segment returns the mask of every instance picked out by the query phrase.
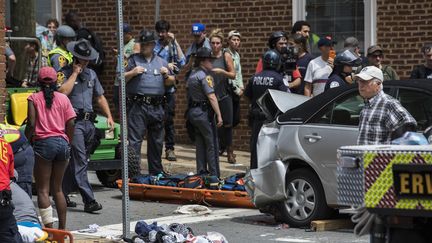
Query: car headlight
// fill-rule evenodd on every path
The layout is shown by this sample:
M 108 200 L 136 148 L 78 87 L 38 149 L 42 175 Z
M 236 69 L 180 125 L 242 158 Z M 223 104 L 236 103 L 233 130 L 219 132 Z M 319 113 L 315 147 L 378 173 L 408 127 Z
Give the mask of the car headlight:
M 110 131 L 111 130 L 105 130 L 105 139 L 114 139 L 114 130 Z

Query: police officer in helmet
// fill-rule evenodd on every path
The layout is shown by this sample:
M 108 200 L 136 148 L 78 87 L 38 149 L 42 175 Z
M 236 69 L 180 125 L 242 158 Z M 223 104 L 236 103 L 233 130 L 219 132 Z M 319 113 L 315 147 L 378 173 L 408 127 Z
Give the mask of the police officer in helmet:
M 154 31 L 142 30 L 136 42 L 140 43 L 140 53 L 133 54 L 129 57 L 125 75 L 128 106 L 128 138 L 129 144 L 136 152 L 138 159 L 137 161 L 141 161 L 141 147 L 144 136 L 147 132 L 147 152 L 149 171 L 151 175 L 165 174 L 162 165 L 161 158 L 163 143 L 164 95 L 167 88 L 172 87 L 175 83 L 175 78 L 172 74 L 166 61 L 152 52 L 155 46 L 156 36 Z
M 48 65 L 54 68 L 58 72 L 62 68 L 73 63 L 73 55 L 68 51 L 66 47 L 68 43 L 75 40 L 76 34 L 74 30 L 70 26 L 66 25 L 61 25 L 57 30 L 55 36 L 55 40 L 57 47 L 49 52 L 48 57 Z
M 325 86 L 325 90 L 353 83 L 351 76 L 353 71 L 353 67 L 360 66 L 362 62 L 361 58 L 357 55 L 351 50 L 347 49 L 336 56 L 334 62 L 334 68 Z
M 249 98 L 250 104 L 249 123 L 252 129 L 250 142 L 251 160 L 251 164 L 250 168 L 253 169 L 257 168 L 257 154 L 256 145 L 259 132 L 266 118 L 256 101 L 269 89 L 274 89 L 284 91 L 289 91 L 288 87 L 284 84 L 283 77 L 279 72 L 281 64 L 281 59 L 280 55 L 276 50 L 270 49 L 262 56 L 263 64 L 263 71 L 253 75 L 249 81 L 245 90 L 245 96 Z
M 90 141 L 94 139 L 96 129 L 94 125 L 96 115 L 93 108 L 93 97 L 107 119 L 107 124 L 112 131 L 114 128 L 114 122 L 106 99 L 104 95 L 104 90 L 94 70 L 88 68 L 89 62 L 97 58 L 98 54 L 88 41 L 84 39 L 67 43 L 67 50 L 72 53 L 74 60 L 73 64 L 63 68 L 57 74 L 57 82 L 61 85 L 58 91 L 68 96 L 76 114 L 74 133 L 73 139 L 71 143 L 71 157 L 63 182 L 63 191 L 66 196 L 67 207 L 76 207 L 76 203 L 69 200 L 67 195 L 75 189 L 78 188 L 83 200 L 85 212 L 94 212 L 102 209 L 102 205 L 96 201 L 90 184 L 87 175 L 88 159 L 89 151 L 87 151 Z
M 223 122 L 217 99 L 215 94 L 213 77 L 209 73 L 212 69 L 212 53 L 210 49 L 205 47 L 201 47 L 197 51 L 195 58 L 194 68 L 191 73 L 187 81 L 188 93 L 188 107 L 187 118 L 194 128 L 195 132 L 197 174 L 204 175 L 220 176 L 217 132 L 216 127 L 221 127 Z

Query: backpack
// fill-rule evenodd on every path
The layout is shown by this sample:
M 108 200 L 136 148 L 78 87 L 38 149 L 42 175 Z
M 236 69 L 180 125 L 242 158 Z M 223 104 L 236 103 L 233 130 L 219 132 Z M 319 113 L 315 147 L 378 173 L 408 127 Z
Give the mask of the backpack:
M 178 183 L 178 187 L 200 189 L 204 187 L 204 182 L 202 177 L 198 175 L 193 175 L 187 177 L 183 180 Z
M 223 186 L 221 188 L 222 190 L 237 191 L 245 191 L 245 187 L 244 185 L 243 178 L 245 177 L 245 173 L 238 173 L 236 174 L 225 178 Z

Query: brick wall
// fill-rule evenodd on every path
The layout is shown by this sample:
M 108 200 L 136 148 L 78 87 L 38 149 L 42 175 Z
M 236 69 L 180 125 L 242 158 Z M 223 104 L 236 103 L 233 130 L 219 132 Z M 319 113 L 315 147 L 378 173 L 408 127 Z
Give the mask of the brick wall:
M 4 53 L 5 51 L 5 43 L 4 38 L 5 34 L 4 30 L 5 24 L 5 2 L 4 0 L 0 0 L 0 121 L 4 121 L 5 111 L 5 78 L 6 74 L 5 73 L 6 69 L 5 62 L 6 61 Z
M 427 0 L 411 1 L 407 0 L 403 1 L 399 0 L 387 0 L 385 1 L 378 1 L 377 18 L 377 43 L 381 45 L 385 51 L 385 62 L 393 67 L 397 72 L 401 78 L 408 78 L 414 65 L 423 64 L 423 57 L 420 52 L 420 49 L 425 42 L 432 42 L 432 28 L 432 2 Z
M 275 0 L 249 1 L 231 1 L 227 0 L 207 1 L 187 0 L 181 1 L 161 0 L 160 18 L 169 21 L 178 41 L 185 51 L 191 42 L 190 33 L 191 23 L 199 21 L 207 25 L 208 32 L 214 28 L 222 28 L 226 35 L 231 29 L 236 29 L 242 33 L 243 39 L 241 50 L 243 75 L 245 83 L 253 73 L 258 58 L 265 49 L 268 36 L 272 31 L 281 30 L 287 30 L 291 24 L 292 9 L 291 1 Z M 116 28 L 116 15 L 115 11 L 116 1 L 110 0 L 103 1 L 87 0 L 78 1 L 74 0 L 62 0 L 64 13 L 72 9 L 80 11 L 82 22 L 101 36 L 104 42 L 107 59 L 106 72 L 101 78 L 109 100 L 112 96 L 112 86 L 114 75 L 114 57 L 110 50 L 116 46 L 115 32 Z M 154 29 L 154 1 L 137 1 L 124 1 L 124 21 L 132 25 L 136 35 L 142 27 Z M 177 133 L 176 141 L 181 142 L 188 142 L 184 127 L 183 115 L 186 107 L 184 83 L 179 83 L 177 95 L 177 107 L 175 121 Z M 242 98 L 241 111 L 241 124 L 235 129 L 234 138 L 234 144 L 238 149 L 249 150 L 249 129 L 246 123 L 247 101 Z

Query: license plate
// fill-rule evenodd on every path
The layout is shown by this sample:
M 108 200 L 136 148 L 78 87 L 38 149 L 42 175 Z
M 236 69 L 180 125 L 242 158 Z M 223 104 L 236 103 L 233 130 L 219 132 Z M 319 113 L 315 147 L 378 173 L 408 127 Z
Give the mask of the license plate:
M 398 198 L 403 198 L 420 199 L 424 198 L 431 199 L 432 197 L 432 165 L 416 164 L 398 164 L 392 166 L 393 174 L 395 193 Z

